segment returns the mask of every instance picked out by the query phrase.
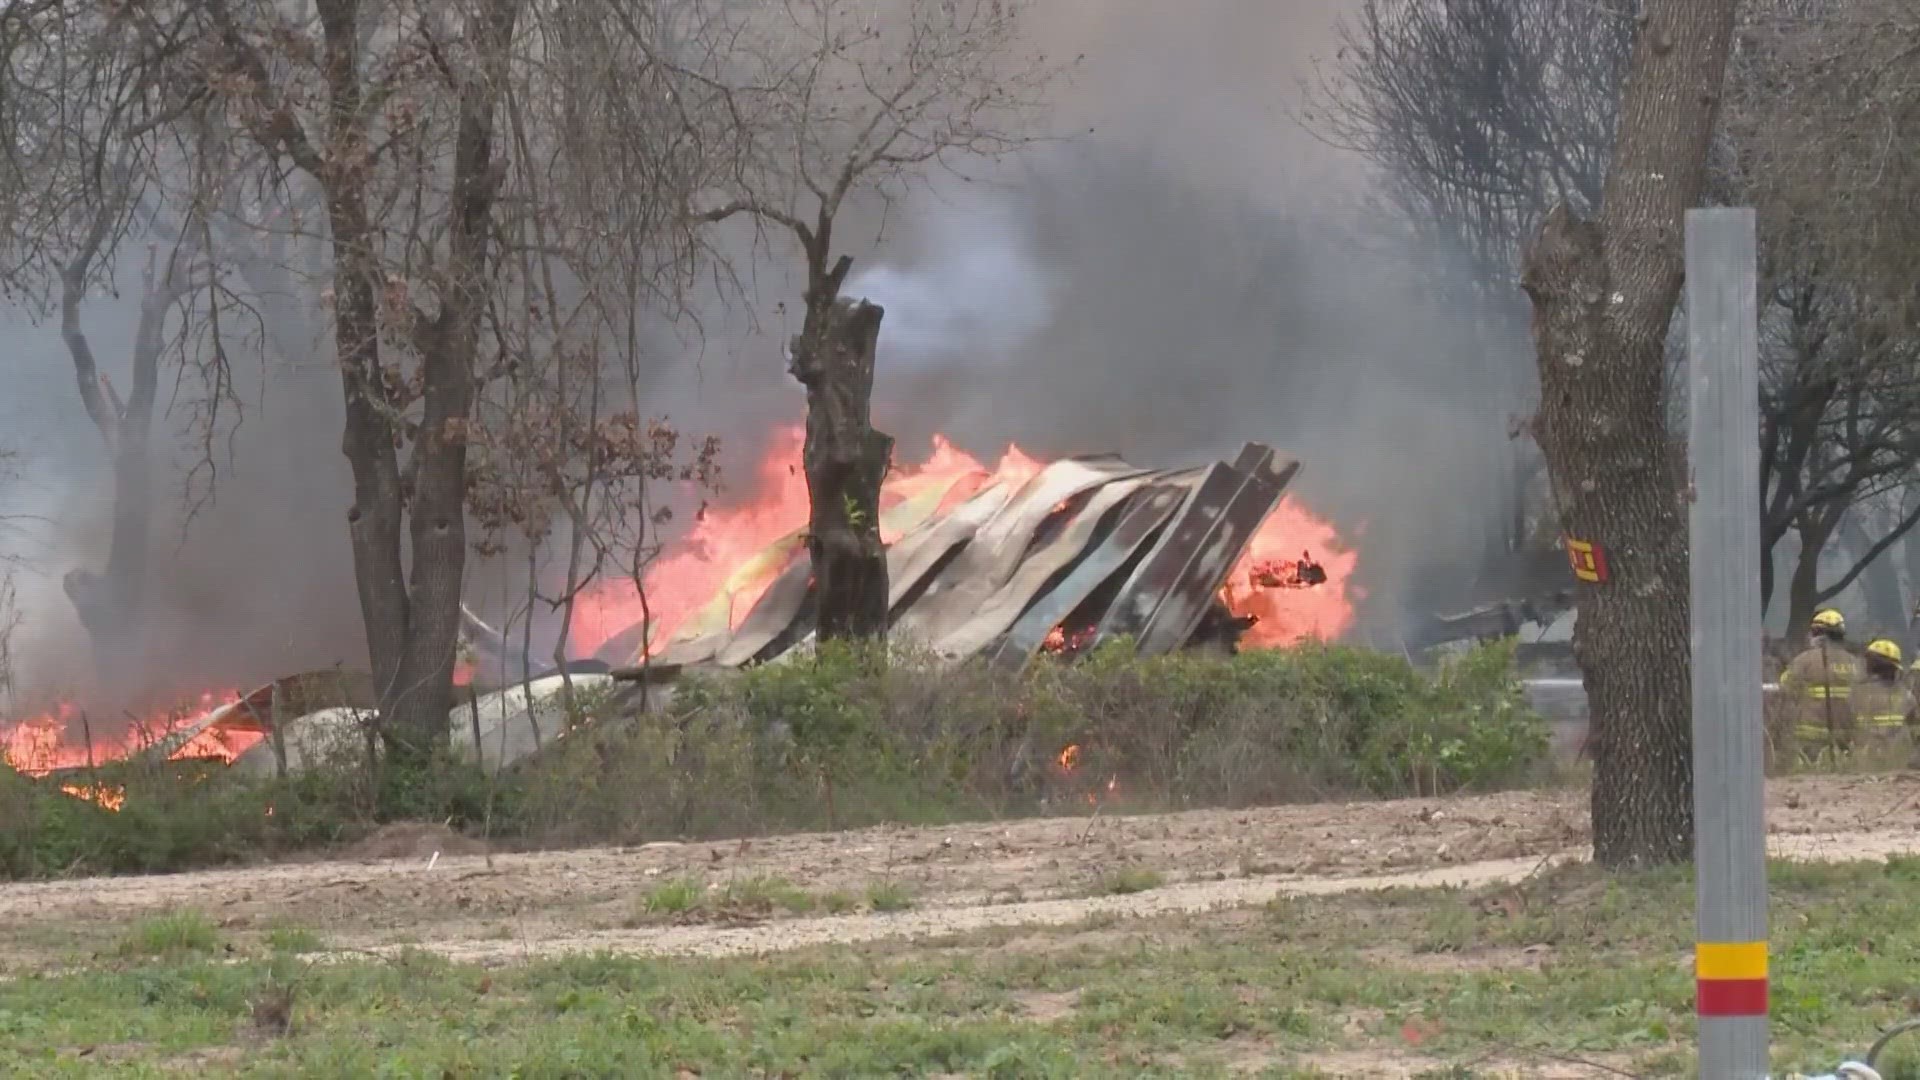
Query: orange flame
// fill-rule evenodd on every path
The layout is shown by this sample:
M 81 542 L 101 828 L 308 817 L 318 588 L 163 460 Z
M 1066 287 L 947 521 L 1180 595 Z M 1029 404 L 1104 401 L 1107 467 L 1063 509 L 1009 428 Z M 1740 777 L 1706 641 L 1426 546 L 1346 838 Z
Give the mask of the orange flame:
M 725 594 L 727 626 L 736 628 L 801 548 L 808 515 L 808 494 L 801 459 L 805 428 L 795 425 L 780 429 L 757 471 L 756 496 L 736 506 L 706 508 L 677 548 L 654 562 L 645 574 L 647 606 L 653 624 L 649 651 L 657 653 L 707 602 Z M 1283 647 L 1311 638 L 1334 640 L 1352 626 L 1356 593 L 1348 583 L 1359 560 L 1330 525 L 1289 497 L 1276 507 L 1253 537 L 1220 597 L 1236 615 L 1256 617 L 1256 624 L 1240 639 L 1243 647 Z M 991 471 L 943 436 L 935 435 L 926 461 L 895 468 L 882 487 L 882 511 L 944 484 L 948 490 L 937 512 L 945 513 L 995 480 L 1017 488 L 1044 469 L 1044 463 L 1012 444 Z M 585 591 L 576 601 L 570 638 L 581 655 L 592 655 L 611 637 L 639 624 L 644 612 L 633 583 L 622 578 Z M 1313 552 L 1312 564 L 1325 572 L 1327 580 L 1309 587 L 1264 585 L 1277 573 L 1293 574 L 1302 551 Z M 1076 652 L 1092 634 L 1056 628 L 1042 648 L 1050 652 Z M 764 557 L 771 547 L 785 543 L 772 560 Z M 883 526 L 883 543 L 899 539 Z
M 651 652 L 658 653 L 696 611 L 729 588 L 727 623 L 736 628 L 801 548 L 809 511 L 808 491 L 801 461 L 805 428 L 795 425 L 780 429 L 758 469 L 754 499 L 740 505 L 705 508 L 676 550 L 655 561 L 645 573 L 646 607 L 630 580 L 610 581 L 584 591 L 576 601 L 569 637 L 582 655 L 593 655 L 610 638 L 652 616 Z M 1044 465 L 1015 446 L 1010 446 L 993 470 L 937 434 L 923 463 L 896 467 L 882 486 L 881 511 L 940 487 L 947 490 L 938 511 L 945 513 L 995 480 L 1018 487 L 1038 473 Z M 748 565 L 782 542 L 789 548 L 777 560 Z M 881 540 L 890 544 L 899 537 L 883 526 Z
M 90 746 L 80 707 L 67 701 L 45 712 L 8 726 L 0 724 L 0 761 L 25 775 L 40 776 L 56 771 L 119 761 L 198 725 L 241 698 L 237 691 L 209 691 L 179 708 L 160 711 L 134 720 L 118 737 L 93 733 Z M 168 753 L 168 761 L 213 760 L 229 763 L 261 740 L 265 734 L 252 724 L 214 722 Z
M 1077 744 L 1069 744 L 1061 750 L 1056 759 L 1062 770 L 1068 773 L 1073 772 L 1077 766 L 1081 751 L 1081 747 Z
M 95 786 L 87 785 L 63 785 L 59 790 L 71 796 L 94 803 L 106 809 L 117 812 L 125 805 L 125 788 L 106 785 Z
M 1358 590 L 1350 581 L 1358 563 L 1358 554 L 1346 546 L 1332 526 L 1289 496 L 1283 499 L 1255 533 L 1221 591 L 1220 598 L 1235 615 L 1257 619 L 1241 639 L 1242 648 L 1272 648 L 1293 645 L 1309 639 L 1335 640 L 1352 626 Z M 1323 582 L 1308 585 L 1302 562 L 1315 566 L 1326 576 Z M 1311 559 L 1301 559 L 1302 552 L 1311 552 Z

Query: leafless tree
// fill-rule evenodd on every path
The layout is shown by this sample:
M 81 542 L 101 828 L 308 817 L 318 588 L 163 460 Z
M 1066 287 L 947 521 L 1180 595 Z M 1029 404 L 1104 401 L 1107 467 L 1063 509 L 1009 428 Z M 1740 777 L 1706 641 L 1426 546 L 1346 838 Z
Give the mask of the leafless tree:
M 820 639 L 885 636 L 888 620 L 886 565 L 878 531 L 880 486 L 890 465 L 892 439 L 871 426 L 870 399 L 882 309 L 841 295 L 852 258 L 836 253 L 835 228 L 851 199 L 866 198 L 890 205 L 934 170 L 1006 155 L 1035 140 L 1033 122 L 1051 67 L 1022 45 L 1024 0 L 893 0 L 877 4 L 838 0 L 802 0 L 758 6 L 712 0 L 690 24 L 699 32 L 674 41 L 636 39 L 635 49 L 674 73 L 676 99 L 686 103 L 689 137 L 715 139 L 725 163 L 702 192 L 697 218 L 712 223 L 747 215 L 797 244 L 806 269 L 803 324 L 788 346 L 789 370 L 808 392 L 804 464 L 810 492 L 809 547 L 819 600 L 816 623 Z
M 1525 300 L 1516 286 L 1521 253 L 1541 217 L 1559 200 L 1589 211 L 1600 199 L 1624 71 L 1632 44 L 1631 23 L 1605 4 L 1581 0 L 1367 0 L 1339 26 L 1337 50 L 1307 86 L 1306 126 L 1333 146 L 1360 154 L 1376 167 L 1378 217 L 1406 229 L 1396 248 L 1413 254 L 1438 309 L 1458 325 L 1472 328 L 1466 353 L 1452 367 L 1473 379 L 1490 412 L 1517 416 L 1530 407 L 1532 367 L 1525 335 Z M 1539 489 L 1541 462 L 1531 446 L 1516 438 L 1509 467 L 1504 544 L 1489 556 L 1502 562 L 1528 544 L 1528 493 Z
M 65 577 L 65 589 L 93 643 L 96 665 L 104 679 L 136 674 L 146 631 L 144 608 L 156 479 L 153 437 L 164 356 L 205 379 L 204 409 L 195 424 L 210 472 L 222 407 L 238 407 L 219 337 L 235 297 L 201 259 L 206 218 L 193 204 L 175 201 L 161 179 L 169 174 L 192 177 L 203 164 L 174 138 L 206 98 L 199 90 L 170 85 L 165 69 L 184 52 L 182 19 L 162 16 L 141 29 L 100 6 L 38 4 L 10 6 L 0 18 L 0 127 L 8 136 L 3 162 L 8 197 L 0 208 L 0 287 L 38 313 L 56 311 L 82 403 L 108 454 L 114 483 L 110 546 L 103 570 L 75 569 Z M 115 290 L 115 267 L 132 242 L 146 244 L 135 333 L 122 394 L 101 362 L 84 327 L 84 314 L 101 293 Z M 217 347 L 201 349 L 210 333 Z
M 1915 484 L 1919 429 L 1913 359 L 1920 342 L 1920 293 L 1913 254 L 1920 243 L 1920 214 L 1913 209 L 1920 190 L 1920 12 L 1893 0 L 1756 0 L 1743 19 L 1741 65 L 1751 74 L 1732 83 L 1727 126 L 1744 198 L 1757 205 L 1769 229 L 1769 259 L 1783 260 L 1820 286 L 1820 317 L 1813 328 L 1847 347 L 1823 372 L 1870 371 L 1866 394 L 1842 393 L 1813 436 L 1828 460 L 1844 456 L 1846 464 L 1789 484 L 1817 507 L 1839 478 L 1865 474 L 1872 490 Z M 1822 602 L 1864 570 L 1860 561 L 1835 584 L 1817 581 L 1817 560 L 1839 517 L 1828 502 L 1826 510 L 1809 510 L 1793 590 L 1796 625 L 1810 604 Z M 1919 498 L 1909 489 L 1876 536 L 1856 536 L 1855 560 L 1878 554 L 1911 530 Z M 1918 566 L 1916 541 L 1907 539 L 1909 562 Z M 1813 427 L 1804 410 L 1796 419 L 1805 430 Z
M 466 550 L 466 446 L 476 384 L 476 357 L 494 271 L 492 217 L 503 170 L 496 120 L 524 0 L 366 4 L 353 0 L 315 0 L 311 9 L 261 0 L 211 0 L 181 7 L 193 46 L 170 70 L 178 87 L 207 87 L 205 129 L 232 136 L 214 145 L 228 173 L 217 183 L 244 186 L 249 202 L 274 203 L 309 188 L 324 206 L 324 228 L 331 260 L 331 325 L 346 407 L 343 447 L 354 474 L 354 502 L 347 515 L 361 605 L 380 702 L 380 729 L 390 753 L 420 758 L 445 742 Z M 151 38 L 172 4 L 137 10 Z
M 1455 311 L 1478 312 L 1485 356 L 1504 355 L 1498 329 L 1517 317 L 1513 281 L 1525 237 L 1556 199 L 1590 211 L 1601 195 L 1633 26 L 1616 7 L 1579 0 L 1372 1 L 1343 27 L 1342 48 L 1319 82 L 1309 123 L 1329 140 L 1363 154 L 1377 165 L 1386 211 L 1410 224 L 1418 250 L 1434 260 L 1433 286 Z M 1763 217 L 1766 368 L 1763 372 L 1763 598 L 1774 596 L 1774 555 L 1790 534 L 1799 540 L 1788 604 L 1792 627 L 1861 576 L 1913 523 L 1906 513 L 1878 516 L 1870 535 L 1860 535 L 1866 515 L 1849 513 L 1914 471 L 1912 395 L 1901 385 L 1902 343 L 1883 335 L 1874 343 L 1855 331 L 1863 314 L 1860 291 L 1834 275 L 1834 263 L 1808 235 L 1811 218 L 1774 200 Z M 1762 0 L 1743 8 L 1743 46 L 1729 69 L 1727 105 L 1711 178 L 1712 199 L 1734 202 L 1759 200 L 1777 179 L 1768 172 L 1781 135 L 1814 105 L 1785 59 L 1784 28 L 1811 29 L 1830 16 L 1831 0 Z M 1850 564 L 1831 580 L 1818 577 L 1832 536 L 1847 530 Z M 1496 364 L 1489 385 L 1515 381 L 1513 371 Z

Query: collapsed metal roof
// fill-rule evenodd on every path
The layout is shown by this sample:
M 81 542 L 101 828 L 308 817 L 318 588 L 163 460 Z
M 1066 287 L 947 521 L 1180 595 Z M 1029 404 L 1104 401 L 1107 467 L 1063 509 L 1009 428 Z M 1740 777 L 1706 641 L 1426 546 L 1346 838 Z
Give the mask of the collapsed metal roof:
M 1113 636 L 1132 635 L 1142 653 L 1168 652 L 1203 638 L 1231 641 L 1244 626 L 1217 599 L 1225 580 L 1300 466 L 1262 444 L 1247 443 L 1233 461 L 1177 470 L 1142 470 L 1113 455 L 1088 455 L 1058 460 L 1019 485 L 997 481 L 940 512 L 962 480 L 922 491 L 883 512 L 882 531 L 900 538 L 888 548 L 892 637 L 953 660 L 977 657 L 1017 668 L 1041 650 L 1077 652 Z M 144 751 L 155 758 L 220 760 L 252 775 L 301 770 L 362 740 L 377 702 L 371 678 L 362 673 L 315 671 L 276 680 L 177 729 Z M 733 575 L 740 580 L 778 574 L 742 619 L 730 619 L 735 580 L 688 622 L 651 662 L 664 672 L 691 667 L 737 667 L 794 656 L 812 645 L 812 575 L 798 532 L 776 542 Z M 578 671 L 566 678 L 551 673 L 471 698 L 453 710 L 448 722 L 454 751 L 492 772 L 523 759 L 564 734 L 562 687 L 598 691 L 614 682 L 608 675 Z M 601 659 L 632 663 L 638 638 L 631 632 L 613 640 Z
M 952 660 L 982 656 L 997 664 L 1020 666 L 1042 649 L 1079 651 L 1112 636 L 1131 635 L 1145 654 L 1182 648 L 1205 630 L 1231 634 L 1231 619 L 1216 599 L 1231 570 L 1300 467 L 1297 461 L 1260 444 L 1248 442 L 1233 461 L 1180 470 L 1142 470 L 1113 455 L 1085 455 L 1056 461 L 1018 486 L 997 482 L 940 514 L 945 490 L 929 490 L 883 513 L 882 531 L 900 537 L 887 549 L 892 638 Z M 666 643 L 650 663 L 662 667 L 736 667 L 779 659 L 811 646 L 812 574 L 805 548 L 790 535 L 753 561 L 767 570 L 785 566 L 741 620 L 696 618 Z M 616 664 L 637 661 L 636 634 L 615 637 L 600 657 Z

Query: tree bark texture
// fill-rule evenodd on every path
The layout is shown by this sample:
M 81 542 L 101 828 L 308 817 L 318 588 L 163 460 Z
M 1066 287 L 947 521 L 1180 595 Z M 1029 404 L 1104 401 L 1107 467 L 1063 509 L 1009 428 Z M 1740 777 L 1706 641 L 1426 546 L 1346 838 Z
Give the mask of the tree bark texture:
M 378 230 L 369 210 L 363 168 L 322 157 L 302 139 L 294 155 L 325 189 L 334 256 L 335 330 L 346 410 L 342 447 L 354 477 L 354 499 L 348 517 L 356 580 L 378 696 L 380 732 L 389 754 L 420 761 L 447 743 L 464 566 L 466 424 L 472 411 L 478 327 L 486 302 L 491 214 L 499 179 L 493 159 L 498 88 L 520 0 L 490 0 L 478 15 L 474 48 L 487 70 L 460 89 L 444 263 L 431 283 L 439 305 L 435 315 L 415 314 L 413 342 L 424 371 L 420 428 L 404 470 L 399 451 L 403 437 L 384 388 Z M 317 6 L 323 30 L 333 145 L 351 147 L 365 138 L 358 5 L 349 0 L 325 0 Z
M 1684 475 L 1682 458 L 1666 427 L 1666 336 L 1684 278 L 1683 216 L 1701 195 L 1734 22 L 1734 0 L 1646 0 L 1616 130 L 1616 147 L 1597 219 L 1581 220 L 1564 204 L 1550 211 L 1524 261 L 1522 285 L 1531 299 L 1542 398 L 1533 431 L 1546 459 L 1566 536 L 1598 545 L 1609 567 L 1607 581 L 1580 585 L 1574 648 L 1591 706 L 1595 773 L 1591 800 L 1595 861 L 1609 868 L 1689 861 L 1693 842 L 1687 531 L 1676 478 Z
M 893 438 L 872 428 L 870 407 L 878 336 L 884 310 L 875 304 L 838 298 L 817 305 L 810 299 L 807 325 L 790 345 L 790 372 L 806 389 L 808 403 L 803 458 L 810 499 L 808 547 L 816 580 L 818 640 L 884 638 L 888 629 L 888 570 L 878 527 L 881 486 L 890 464 Z

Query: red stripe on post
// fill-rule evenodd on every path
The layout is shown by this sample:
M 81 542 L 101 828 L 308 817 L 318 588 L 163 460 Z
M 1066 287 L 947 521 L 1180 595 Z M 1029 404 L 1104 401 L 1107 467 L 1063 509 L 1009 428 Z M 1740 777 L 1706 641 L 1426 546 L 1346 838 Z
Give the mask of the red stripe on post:
M 1767 979 L 1718 980 L 1701 979 L 1697 981 L 1697 1015 L 1704 1018 L 1749 1017 L 1765 1017 L 1769 1011 L 1769 984 Z

